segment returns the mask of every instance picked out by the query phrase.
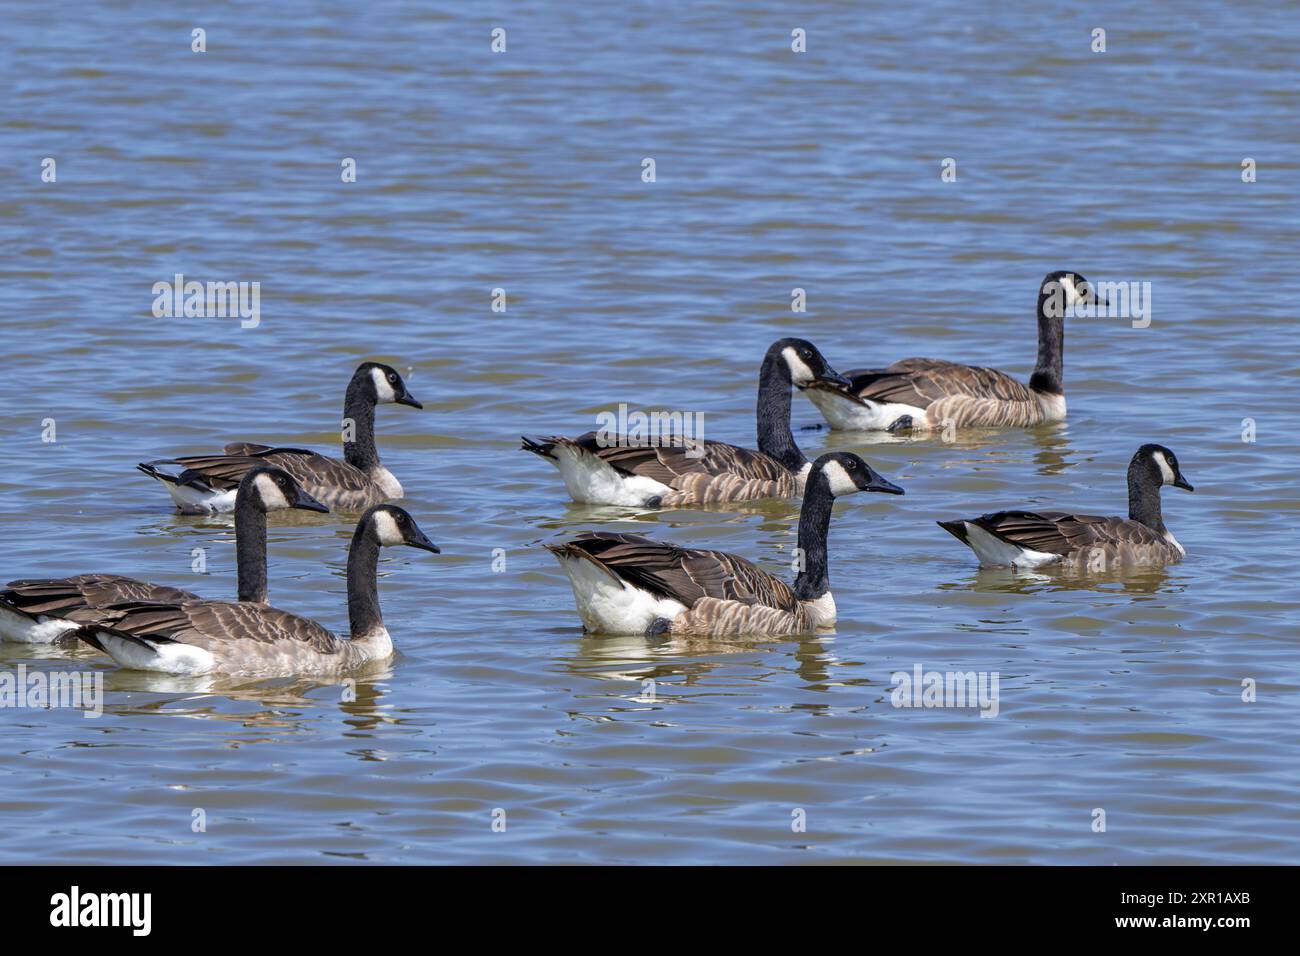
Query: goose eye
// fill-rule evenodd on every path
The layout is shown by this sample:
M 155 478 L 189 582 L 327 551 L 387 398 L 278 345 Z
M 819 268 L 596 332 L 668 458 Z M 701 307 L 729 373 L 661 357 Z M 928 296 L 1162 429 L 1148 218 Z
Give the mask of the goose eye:
M 390 383 L 395 384 L 397 380 L 396 374 L 391 373 L 387 376 Z

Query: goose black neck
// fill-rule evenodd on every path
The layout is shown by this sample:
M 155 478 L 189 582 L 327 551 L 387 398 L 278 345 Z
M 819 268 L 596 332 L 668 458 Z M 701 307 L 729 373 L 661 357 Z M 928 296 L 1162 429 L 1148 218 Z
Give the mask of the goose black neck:
M 368 522 L 362 521 L 357 527 L 350 546 L 347 567 L 347 587 L 350 633 L 354 639 L 365 637 L 383 624 L 378 600 L 377 577 L 377 563 L 380 546 Z
M 367 382 L 359 375 L 350 382 L 345 397 L 343 430 L 344 438 L 344 456 L 346 461 L 363 472 L 368 472 L 380 463 L 374 437 L 375 401 L 367 392 Z
M 1163 534 L 1166 530 L 1162 519 L 1161 500 L 1162 479 L 1155 464 L 1145 457 L 1133 459 L 1128 470 L 1129 518 Z
M 267 520 L 265 511 L 255 505 L 248 495 L 239 495 L 236 502 L 235 519 L 238 600 L 263 604 L 268 602 L 267 569 Z
M 787 363 L 779 353 L 768 353 L 761 366 L 757 405 L 757 438 L 759 450 L 779 462 L 792 472 L 799 472 L 808 461 L 795 443 L 790 426 L 792 381 Z
M 803 560 L 803 569 L 796 578 L 795 587 L 797 597 L 802 601 L 816 600 L 829 590 L 827 558 L 827 545 L 829 525 L 834 499 L 825 475 L 818 470 L 809 476 L 801 509 L 798 533 L 799 546 Z
M 1065 303 L 1059 294 L 1054 297 L 1049 291 L 1050 282 L 1040 289 L 1037 308 L 1038 336 L 1038 351 L 1035 369 L 1029 383 L 1034 390 L 1052 395 L 1063 395 L 1063 351 Z

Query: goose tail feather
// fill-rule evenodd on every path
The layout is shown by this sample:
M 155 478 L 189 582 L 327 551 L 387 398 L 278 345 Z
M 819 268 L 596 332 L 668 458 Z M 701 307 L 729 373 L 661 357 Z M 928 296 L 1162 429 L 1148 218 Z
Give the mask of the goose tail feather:
M 103 623 L 91 623 L 78 628 L 71 636 L 104 653 L 112 653 L 104 645 L 103 638 L 123 641 L 151 653 L 156 652 L 156 645 L 148 639 Z
M 548 543 L 543 546 L 562 561 L 566 559 L 578 559 L 587 561 L 616 581 L 623 583 L 623 579 L 602 560 L 582 546 L 581 539 L 557 543 Z
M 968 543 L 968 534 L 965 520 L 960 520 L 942 521 L 935 522 L 942 528 L 947 531 L 963 543 Z
M 150 477 L 166 484 L 178 484 L 179 480 L 176 476 L 160 470 L 155 466 L 163 464 L 174 464 L 163 460 L 139 463 L 135 466 L 139 471 Z

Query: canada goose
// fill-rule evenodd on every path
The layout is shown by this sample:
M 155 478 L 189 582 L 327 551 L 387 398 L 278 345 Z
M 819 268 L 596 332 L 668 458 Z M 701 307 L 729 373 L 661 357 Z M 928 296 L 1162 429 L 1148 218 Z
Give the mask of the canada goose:
M 802 491 L 811 466 L 794 441 L 790 426 L 791 386 L 822 382 L 848 385 L 847 379 L 835 372 L 815 346 L 800 338 L 783 338 L 769 347 L 761 364 L 757 405 L 757 451 L 705 439 L 692 449 L 685 444 L 663 444 L 672 436 L 654 436 L 646 440 L 591 431 L 577 438 L 553 437 L 534 439 L 524 436 L 522 448 L 551 461 L 559 470 L 574 501 L 585 504 L 661 508 L 798 496 Z
M 282 468 L 298 480 L 307 492 L 335 511 L 357 513 L 383 501 L 403 497 L 403 487 L 381 463 L 374 439 L 374 411 L 377 404 L 395 403 L 423 409 L 422 404 L 410 395 L 402 378 L 391 366 L 366 361 L 357 368 L 345 392 L 343 441 L 344 461 L 307 450 L 241 442 L 227 443 L 222 455 L 194 456 L 157 460 L 139 464 L 137 469 L 163 483 L 182 514 L 226 513 L 234 508 L 235 491 L 242 476 L 251 468 L 267 464 Z M 177 475 L 159 469 L 166 464 L 183 468 Z
M 32 579 L 13 581 L 0 594 L 0 638 L 21 643 L 49 643 L 91 621 L 102 619 L 104 608 L 127 601 L 177 601 L 198 600 L 200 596 L 178 588 L 154 584 L 122 575 L 92 573 L 57 579 Z M 322 512 L 329 510 L 304 492 L 294 479 L 281 469 L 262 466 L 247 473 L 241 481 L 236 495 L 235 518 L 238 600 L 266 604 L 267 598 L 266 512 L 291 508 Z
M 365 512 L 357 525 L 350 546 L 347 565 L 347 586 L 350 639 L 340 638 L 312 620 L 262 604 L 195 600 L 179 602 L 127 603 L 108 608 L 115 615 L 108 624 L 89 624 L 76 632 L 81 639 L 110 655 L 120 665 L 127 668 L 183 675 L 218 673 L 266 676 L 335 675 L 392 655 L 393 643 L 383 623 L 378 600 L 377 565 L 380 546 L 407 545 L 436 553 L 440 552 L 403 508 L 391 505 L 378 505 Z
M 1107 304 L 1082 275 L 1071 271 L 1050 272 L 1041 283 L 1037 301 L 1038 347 L 1037 363 L 1027 386 L 997 370 L 925 358 L 907 358 L 882 369 L 859 369 L 848 371 L 849 387 L 818 383 L 805 387 L 807 396 L 819 408 L 832 428 L 851 430 L 941 429 L 949 422 L 953 427 L 1023 427 L 1064 420 L 1067 412 L 1063 389 L 1063 345 L 1065 313 L 1080 302 L 1103 307 Z
M 976 553 L 982 566 L 1034 567 L 1051 563 L 1075 570 L 1101 571 L 1120 566 L 1153 566 L 1177 562 L 1186 552 L 1163 523 L 1161 512 L 1161 486 L 1170 485 L 1192 492 L 1193 486 L 1183 477 L 1174 453 L 1159 444 L 1146 444 L 1139 448 L 1128 467 L 1129 518 L 1089 516 L 1058 511 L 1007 511 L 988 514 L 973 519 L 937 522 Z
M 569 542 L 546 546 L 560 561 L 571 582 L 579 614 L 587 631 L 594 633 L 705 636 L 804 634 L 835 623 L 836 607 L 830 591 L 827 566 L 827 536 L 834 498 L 864 490 L 903 495 L 903 489 L 884 479 L 855 454 L 838 452 L 822 455 L 812 466 L 802 504 L 797 538 L 803 565 L 793 587 L 739 556 L 717 551 L 688 549 L 634 535 L 599 532 L 586 533 Z

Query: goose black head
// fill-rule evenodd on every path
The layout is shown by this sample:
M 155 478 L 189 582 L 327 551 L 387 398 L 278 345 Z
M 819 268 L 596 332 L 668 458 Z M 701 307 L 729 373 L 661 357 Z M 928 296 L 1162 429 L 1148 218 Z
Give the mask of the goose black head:
M 412 517 L 402 508 L 392 505 L 378 505 L 369 510 L 363 518 L 369 525 L 378 542 L 384 546 L 405 545 L 439 554 L 441 550 L 425 536 Z
M 1185 479 L 1180 470 L 1178 461 L 1174 453 L 1166 447 L 1155 443 L 1148 443 L 1140 447 L 1136 453 L 1130 466 L 1130 471 L 1141 468 L 1147 471 L 1155 480 L 1157 486 L 1170 485 L 1190 492 L 1194 491 L 1193 486 Z
M 820 472 L 825 477 L 832 495 L 838 497 L 863 491 L 903 495 L 905 490 L 876 473 L 859 455 L 847 452 L 832 452 L 821 456 L 813 464 L 813 476 Z
M 237 500 L 251 500 L 256 508 L 264 512 L 288 509 L 298 509 L 324 513 L 328 513 L 330 509 L 305 492 L 296 479 L 283 470 L 275 467 L 259 467 L 251 470 L 241 480 L 237 493 Z
M 805 388 L 815 382 L 821 382 L 846 386 L 850 384 L 848 380 L 834 370 L 816 347 L 806 340 L 792 337 L 780 339 L 770 346 L 767 353 L 769 357 L 780 357 L 784 362 L 789 372 L 791 383 L 801 388 Z
M 354 382 L 360 382 L 375 404 L 395 403 L 422 409 L 423 405 L 411 395 L 401 375 L 390 366 L 375 362 L 365 362 L 360 365 L 354 375 Z
M 1044 314 L 1053 317 L 1063 317 L 1080 304 L 1102 307 L 1108 307 L 1108 302 L 1082 274 L 1067 270 L 1050 272 L 1044 279 L 1040 288 L 1039 299 Z

